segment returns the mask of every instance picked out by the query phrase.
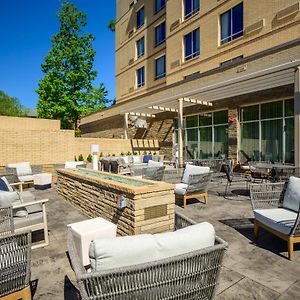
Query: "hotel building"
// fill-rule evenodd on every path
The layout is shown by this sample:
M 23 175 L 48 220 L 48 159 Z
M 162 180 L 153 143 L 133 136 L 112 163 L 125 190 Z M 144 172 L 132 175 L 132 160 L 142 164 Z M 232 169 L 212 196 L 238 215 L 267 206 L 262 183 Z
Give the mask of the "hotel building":
M 174 143 L 178 143 L 181 161 L 186 158 L 204 158 L 218 156 L 227 157 L 237 162 L 242 161 L 241 150 L 253 159 L 294 163 L 300 167 L 300 20 L 300 2 L 292 0 L 148 0 L 117 0 L 116 47 L 116 104 L 106 109 L 83 118 L 80 125 L 83 136 L 104 137 L 158 139 L 160 143 L 160 151 L 169 156 Z

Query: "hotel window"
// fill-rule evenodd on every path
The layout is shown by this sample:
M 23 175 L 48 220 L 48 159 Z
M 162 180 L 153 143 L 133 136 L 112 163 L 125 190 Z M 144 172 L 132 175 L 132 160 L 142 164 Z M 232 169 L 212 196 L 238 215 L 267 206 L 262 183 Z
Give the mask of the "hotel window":
M 189 18 L 190 17 L 199 11 L 200 5 L 199 0 L 185 0 L 184 2 L 185 10 L 184 15 L 185 19 Z
M 138 88 L 141 87 L 145 85 L 145 76 L 144 67 L 141 67 L 141 68 L 137 70 L 136 74 L 137 78 L 137 86 Z
M 260 160 L 266 161 L 294 163 L 294 117 L 293 100 L 278 101 L 256 105 L 241 108 L 241 150 L 244 150 L 251 159 L 259 161 Z
M 165 77 L 166 73 L 166 57 L 165 55 L 155 60 L 155 78 L 156 80 L 161 78 Z
M 165 7 L 165 0 L 155 0 L 155 13 L 157 13 Z
M 144 55 L 145 50 L 144 41 L 144 37 L 143 37 L 137 41 L 136 44 L 137 58 L 138 58 Z
M 185 153 L 186 159 L 194 158 L 195 159 L 199 158 L 203 159 L 211 157 L 219 157 L 226 158 L 228 154 L 228 113 L 227 109 L 222 111 L 204 113 L 200 115 L 186 117 L 185 121 L 186 125 L 185 134 Z
M 199 28 L 184 36 L 185 54 L 185 60 L 188 60 L 200 55 L 200 30 Z
M 136 16 L 136 27 L 137 29 L 143 26 L 144 24 L 144 7 L 141 8 L 141 9 L 137 11 Z
M 162 23 L 156 27 L 155 28 L 155 47 L 165 42 L 166 32 L 166 25 L 164 21 L 163 23 Z
M 243 3 L 241 3 L 224 13 L 220 16 L 221 36 L 221 44 L 223 44 L 233 40 L 243 35 Z

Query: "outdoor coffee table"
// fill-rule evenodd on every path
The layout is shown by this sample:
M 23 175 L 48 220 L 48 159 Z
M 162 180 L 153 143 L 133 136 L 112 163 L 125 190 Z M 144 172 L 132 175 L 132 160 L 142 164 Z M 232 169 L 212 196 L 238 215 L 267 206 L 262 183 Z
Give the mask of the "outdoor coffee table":
M 92 240 L 99 238 L 111 238 L 116 237 L 117 225 L 114 224 L 100 217 L 96 218 L 90 219 L 80 222 L 74 223 L 68 225 L 71 231 L 77 251 L 82 262 L 83 266 L 87 266 L 90 264 L 89 257 L 89 246 Z

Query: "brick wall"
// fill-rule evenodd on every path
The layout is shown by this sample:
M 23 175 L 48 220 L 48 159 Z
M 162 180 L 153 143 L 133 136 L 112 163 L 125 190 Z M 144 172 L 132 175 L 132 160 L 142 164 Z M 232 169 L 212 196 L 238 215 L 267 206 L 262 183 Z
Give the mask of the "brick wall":
M 66 161 L 73 161 L 75 156 L 82 154 L 85 159 L 90 152 L 90 144 L 100 144 L 100 150 L 104 155 L 111 154 L 119 155 L 123 152 L 144 151 L 159 152 L 159 146 L 158 141 L 153 139 L 149 140 L 133 140 L 102 138 L 91 138 L 87 137 L 79 138 L 74 138 L 74 131 L 70 130 L 59 130 L 59 121 L 37 119 L 5 117 L 0 116 L 0 166 L 4 166 L 9 163 L 25 161 L 29 161 L 33 164 L 50 164 L 63 163 Z

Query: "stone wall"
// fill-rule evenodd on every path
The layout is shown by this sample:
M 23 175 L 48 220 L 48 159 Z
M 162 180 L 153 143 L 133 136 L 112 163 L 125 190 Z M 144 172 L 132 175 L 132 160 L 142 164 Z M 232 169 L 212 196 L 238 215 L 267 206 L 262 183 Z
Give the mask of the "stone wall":
M 137 187 L 122 183 L 118 183 L 112 180 L 105 180 L 83 174 L 74 174 L 74 171 L 66 170 L 58 170 L 58 192 L 63 198 L 74 206 L 78 208 L 87 216 L 91 218 L 102 217 L 111 222 L 117 225 L 117 235 L 127 235 L 151 233 L 170 231 L 174 229 L 175 202 L 174 189 L 174 185 L 161 182 L 157 182 L 141 180 L 136 180 L 152 184 L 141 187 Z M 128 205 L 122 209 L 117 208 L 117 199 L 122 194 L 125 198 Z M 125 178 L 124 176 L 112 175 L 112 177 Z

